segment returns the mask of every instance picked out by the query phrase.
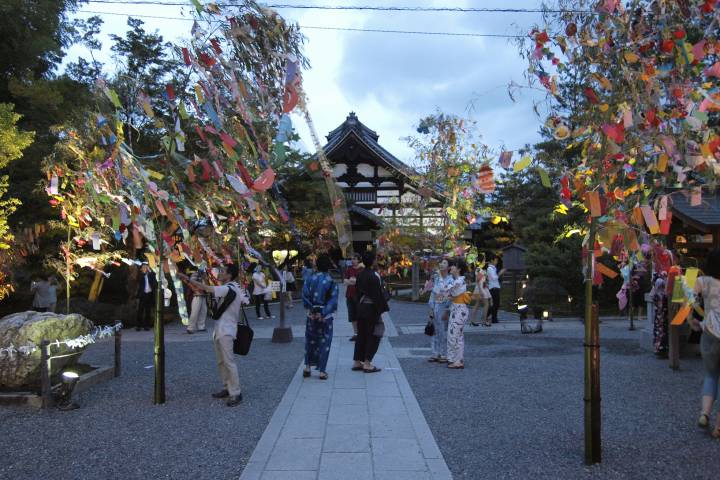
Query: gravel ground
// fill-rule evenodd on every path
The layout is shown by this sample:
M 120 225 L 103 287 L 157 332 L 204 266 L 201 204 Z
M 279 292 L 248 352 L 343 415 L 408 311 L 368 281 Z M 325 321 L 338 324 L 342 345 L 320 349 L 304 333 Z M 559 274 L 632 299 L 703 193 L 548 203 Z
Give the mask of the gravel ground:
M 392 346 L 410 348 L 411 355 L 401 359 L 402 366 L 447 462 L 455 478 L 568 478 L 633 479 L 682 478 L 693 479 L 718 478 L 717 458 L 720 444 L 695 426 L 699 408 L 702 368 L 699 358 L 682 358 L 680 371 L 674 372 L 663 361 L 638 348 L 639 331 L 629 332 L 624 322 L 604 322 L 601 326 L 603 437 L 603 463 L 592 467 L 584 466 L 582 325 L 553 329 L 553 323 L 546 324 L 546 333 L 528 336 L 512 333 L 466 334 L 465 371 L 453 371 L 425 361 L 429 339 L 423 335 L 403 335 L 391 339 Z M 392 307 L 393 319 L 398 325 L 424 322 L 425 311 L 422 307 L 396 303 Z
M 0 463 L 0 478 L 17 479 L 99 479 L 191 478 L 195 480 L 238 478 L 256 445 L 302 359 L 303 340 L 298 338 L 291 344 L 272 344 L 269 339 L 256 339 L 249 357 L 237 357 L 244 399 L 240 406 L 229 408 L 221 401 L 210 398 L 210 393 L 220 388 L 213 349 L 210 341 L 168 343 L 166 347 L 166 371 L 167 403 L 159 406 L 152 405 L 153 379 L 152 360 L 152 344 L 148 342 L 125 342 L 123 346 L 123 376 L 95 386 L 77 397 L 82 408 L 72 412 L 46 411 L 16 407 L 0 407 L 0 450 L 3 454 Z M 83 362 L 111 365 L 110 345 L 93 345 L 83 356 Z

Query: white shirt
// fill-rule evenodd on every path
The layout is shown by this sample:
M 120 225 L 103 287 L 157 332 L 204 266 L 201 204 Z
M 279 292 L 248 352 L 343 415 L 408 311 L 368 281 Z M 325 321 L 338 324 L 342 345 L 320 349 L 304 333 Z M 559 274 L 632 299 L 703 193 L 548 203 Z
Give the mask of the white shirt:
M 236 298 L 227 308 L 216 322 L 214 329 L 214 338 L 218 338 L 227 335 L 235 337 L 237 333 L 237 323 L 241 316 L 241 312 L 242 304 L 248 304 L 249 300 L 247 293 L 241 286 L 234 282 L 220 286 L 213 287 L 213 294 L 217 299 L 218 303 L 221 304 L 228 292 L 231 285 L 236 294 Z
M 497 289 L 501 288 L 499 281 L 499 277 L 497 273 L 497 270 L 495 265 L 490 264 L 487 268 L 487 285 L 489 289 L 497 288 Z
M 284 274 L 284 280 L 289 283 L 295 282 L 295 280 L 294 276 L 290 270 L 286 270 Z
M 696 291 L 703 295 L 705 316 L 703 322 L 704 327 L 706 332 L 711 334 L 716 338 L 720 339 L 720 281 L 710 276 L 701 276 L 696 281 Z
M 253 291 L 253 295 L 261 295 L 265 294 L 268 287 L 265 277 L 264 273 L 260 272 L 255 272 L 252 277 L 254 285 Z

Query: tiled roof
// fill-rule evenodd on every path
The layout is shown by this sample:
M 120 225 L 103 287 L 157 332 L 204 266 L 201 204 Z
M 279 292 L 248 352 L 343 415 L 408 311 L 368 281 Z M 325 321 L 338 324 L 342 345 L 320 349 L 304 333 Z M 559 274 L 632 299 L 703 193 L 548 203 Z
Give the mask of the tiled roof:
M 674 214 L 679 216 L 700 228 L 704 230 L 720 226 L 720 196 L 716 193 L 703 193 L 701 204 L 694 207 L 690 205 L 690 197 L 682 192 L 672 193 L 672 210 Z
M 393 155 L 378 144 L 379 135 L 359 121 L 355 113 L 351 111 L 345 121 L 338 127 L 329 133 L 326 137 L 328 141 L 324 148 L 327 155 L 330 155 L 332 151 L 340 145 L 347 136 L 353 133 L 369 148 L 388 164 L 393 169 L 407 177 L 410 177 L 418 174 L 413 169 L 398 159 Z

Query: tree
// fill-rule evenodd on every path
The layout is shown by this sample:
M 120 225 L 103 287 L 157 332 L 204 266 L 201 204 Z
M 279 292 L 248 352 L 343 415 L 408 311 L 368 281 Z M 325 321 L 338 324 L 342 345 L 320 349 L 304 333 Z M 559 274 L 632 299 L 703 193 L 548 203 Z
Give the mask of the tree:
M 16 198 L 3 198 L 8 189 L 8 176 L 0 176 L 0 301 L 13 290 L 9 280 L 11 273 L 10 268 L 13 263 L 12 259 L 13 254 L 10 250 L 14 238 L 8 226 L 8 217 L 15 212 L 20 203 Z M 21 116 L 15 113 L 11 104 L 0 103 L 0 169 L 5 167 L 12 161 L 16 160 L 22 156 L 22 152 L 33 142 L 34 132 L 19 131 L 16 125 Z

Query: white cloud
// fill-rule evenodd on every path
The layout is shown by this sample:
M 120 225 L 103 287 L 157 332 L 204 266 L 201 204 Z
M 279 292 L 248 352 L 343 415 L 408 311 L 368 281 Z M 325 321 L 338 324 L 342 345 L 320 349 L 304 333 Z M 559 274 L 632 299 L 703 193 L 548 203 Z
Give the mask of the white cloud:
M 519 56 L 516 48 L 505 39 L 348 32 L 308 29 L 303 32 L 307 38 L 305 51 L 312 68 L 304 73 L 304 86 L 309 99 L 309 106 L 321 143 L 326 134 L 343 122 L 350 111 L 356 112 L 360 120 L 379 134 L 381 144 L 403 161 L 412 162 L 412 153 L 401 138 L 412 134 L 419 119 L 438 110 L 467 116 L 469 101 L 475 105 L 471 115 L 477 122 L 484 141 L 495 148 L 503 144 L 514 149 L 539 139 L 537 132 L 539 122 L 532 110 L 532 101 L 538 94 L 524 94 L 516 104 L 511 101 L 505 87 L 511 81 L 522 83 L 526 64 Z M 280 9 L 282 16 L 301 25 L 424 31 L 443 31 L 506 34 L 524 33 L 539 17 L 532 14 L 360 12 Z M 189 34 L 191 22 L 143 18 L 149 31 L 156 29 L 169 41 Z M 109 33 L 122 34 L 126 29 L 126 17 L 106 16 L 102 39 L 105 45 L 104 60 L 109 60 Z M 186 7 L 134 6 L 132 14 L 178 17 Z M 301 117 L 295 115 L 293 121 L 306 146 L 313 144 Z M 85 10 L 122 12 L 119 6 L 91 4 Z M 512 7 L 539 7 L 541 0 L 513 0 Z M 408 0 L 407 5 L 448 5 L 445 0 L 426 2 Z M 483 7 L 506 7 L 508 2 L 495 1 L 493 6 L 483 1 Z M 345 5 L 349 2 L 324 0 L 316 3 Z M 453 5 L 477 6 L 477 2 L 467 0 Z M 80 49 L 73 48 L 70 57 L 78 56 Z

